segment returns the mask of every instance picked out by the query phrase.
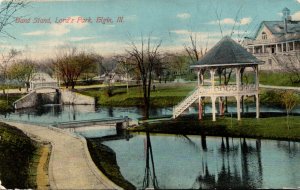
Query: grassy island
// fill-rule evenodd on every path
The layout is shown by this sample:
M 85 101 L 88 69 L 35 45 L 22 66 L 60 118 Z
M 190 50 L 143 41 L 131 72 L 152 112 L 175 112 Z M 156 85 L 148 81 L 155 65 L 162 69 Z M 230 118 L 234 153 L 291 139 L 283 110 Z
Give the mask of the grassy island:
M 211 122 L 211 116 L 207 115 L 203 120 L 199 121 L 196 115 L 189 115 L 180 117 L 175 120 L 168 120 L 164 121 L 154 122 L 155 120 L 151 122 L 146 122 L 137 127 L 131 128 L 127 130 L 134 132 L 138 132 L 149 131 L 153 133 L 163 133 L 174 134 L 195 135 L 220 136 L 237 137 L 260 138 L 271 139 L 300 141 L 300 115 L 295 115 L 290 117 L 287 124 L 287 118 L 284 114 L 268 113 L 262 113 L 260 119 L 256 119 L 254 114 L 243 115 L 241 121 L 237 120 L 235 114 L 231 119 L 231 116 L 226 116 L 218 117 L 216 122 Z

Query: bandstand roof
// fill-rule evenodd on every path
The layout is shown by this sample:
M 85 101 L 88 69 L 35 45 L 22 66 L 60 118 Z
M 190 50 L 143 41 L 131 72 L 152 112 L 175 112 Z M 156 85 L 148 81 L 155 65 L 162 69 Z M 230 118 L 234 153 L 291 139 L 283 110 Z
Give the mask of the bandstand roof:
M 192 68 L 203 67 L 219 67 L 226 66 L 251 65 L 255 65 L 264 63 L 264 62 L 258 59 L 249 52 L 239 44 L 232 39 L 228 36 L 225 36 L 212 48 L 197 62 L 193 65 L 191 65 Z

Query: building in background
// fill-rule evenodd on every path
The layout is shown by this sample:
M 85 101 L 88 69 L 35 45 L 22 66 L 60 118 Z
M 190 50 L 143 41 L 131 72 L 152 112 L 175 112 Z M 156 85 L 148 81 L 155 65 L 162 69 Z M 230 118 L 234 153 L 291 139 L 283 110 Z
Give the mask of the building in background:
M 265 61 L 266 64 L 259 66 L 265 70 L 282 70 L 289 61 L 294 65 L 300 68 L 299 56 L 300 50 L 300 21 L 292 20 L 290 15 L 290 11 L 287 7 L 282 10 L 282 21 L 263 21 L 256 32 L 254 37 L 246 37 L 243 43 L 246 48 L 248 52 L 250 52 L 254 55 L 259 59 Z

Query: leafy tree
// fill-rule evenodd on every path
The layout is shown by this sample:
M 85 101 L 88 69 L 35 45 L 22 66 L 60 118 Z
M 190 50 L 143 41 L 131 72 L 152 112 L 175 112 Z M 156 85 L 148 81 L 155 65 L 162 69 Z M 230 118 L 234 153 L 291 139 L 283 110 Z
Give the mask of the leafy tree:
M 281 95 L 281 102 L 283 106 L 285 106 L 287 117 L 287 125 L 288 129 L 290 129 L 289 122 L 289 116 L 294 107 L 297 105 L 298 101 L 298 97 L 292 90 L 288 90 L 284 92 Z
M 8 75 L 11 80 L 17 80 L 19 83 L 27 85 L 26 86 L 26 87 L 27 92 L 30 84 L 30 81 L 32 77 L 36 67 L 36 65 L 33 60 L 25 59 L 23 60 L 17 61 L 12 64 L 8 69 Z

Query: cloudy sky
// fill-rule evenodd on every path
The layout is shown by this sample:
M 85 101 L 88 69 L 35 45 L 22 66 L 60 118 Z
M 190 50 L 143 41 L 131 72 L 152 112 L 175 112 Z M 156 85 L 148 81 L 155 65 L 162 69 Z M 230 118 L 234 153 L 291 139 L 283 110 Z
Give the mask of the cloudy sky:
M 122 53 L 130 41 L 134 41 L 138 43 L 142 35 L 147 37 L 150 33 L 153 40 L 162 40 L 162 49 L 172 51 L 179 51 L 183 50 L 183 46 L 188 43 L 190 32 L 196 34 L 200 45 L 205 48 L 206 44 L 210 47 L 223 37 L 218 22 L 219 16 L 223 35 L 230 35 L 234 30 L 234 37 L 239 40 L 246 35 L 251 36 L 255 32 L 261 21 L 266 20 L 281 20 L 281 12 L 284 7 L 290 8 L 293 19 L 300 20 L 300 0 L 34 0 L 26 8 L 19 12 L 13 25 L 8 27 L 7 31 L 17 39 L 7 38 L 2 38 L 0 42 L 1 50 L 13 48 L 23 50 L 25 55 L 29 58 L 35 58 L 37 59 L 51 57 L 63 46 L 70 45 L 96 52 L 105 56 Z M 122 22 L 117 22 L 119 16 L 123 18 Z M 106 21 L 109 20 L 110 22 L 103 24 L 101 18 Z M 43 20 L 50 23 L 38 23 Z

